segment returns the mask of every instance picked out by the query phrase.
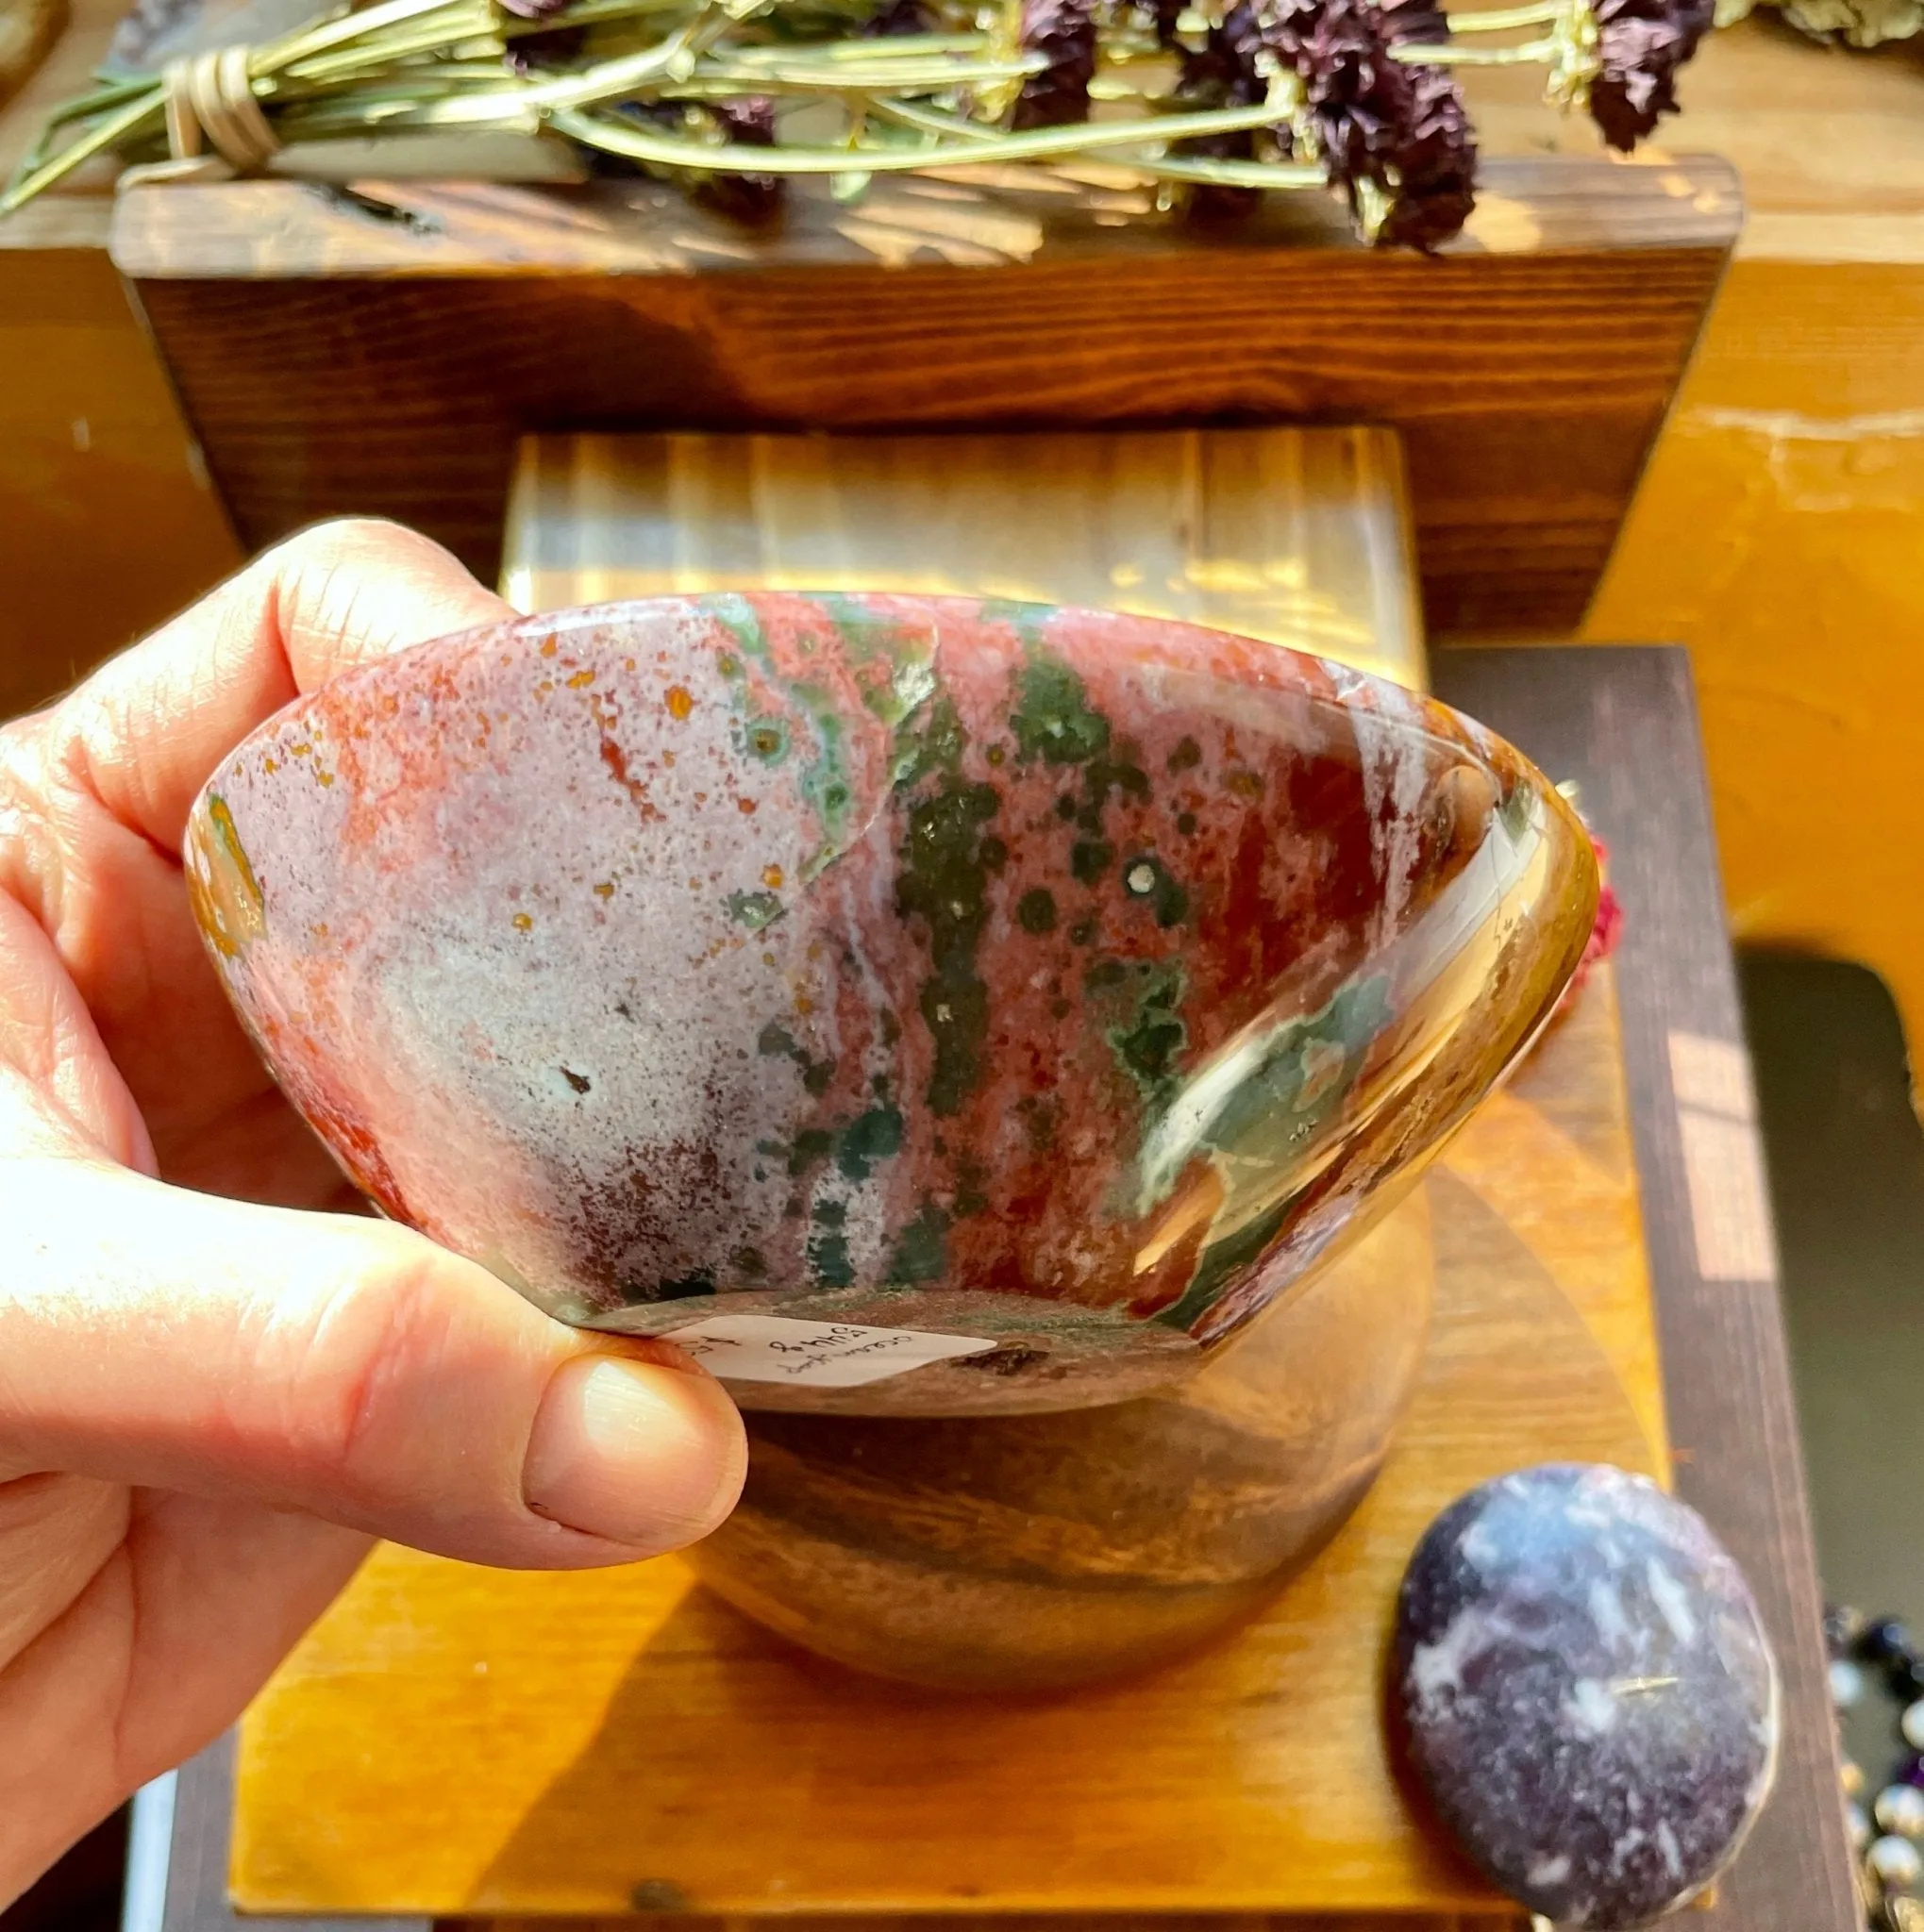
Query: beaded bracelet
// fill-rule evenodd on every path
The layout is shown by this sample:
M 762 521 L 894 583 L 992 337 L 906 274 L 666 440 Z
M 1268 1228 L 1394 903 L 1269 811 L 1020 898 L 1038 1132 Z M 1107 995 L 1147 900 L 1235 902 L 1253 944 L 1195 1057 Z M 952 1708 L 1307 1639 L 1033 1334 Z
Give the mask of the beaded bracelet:
M 1866 1778 L 1862 1768 L 1846 1757 L 1840 1771 L 1849 1840 L 1860 1862 L 1858 1875 L 1866 1925 L 1874 1932 L 1924 1932 L 1924 1903 L 1917 1895 L 1924 1883 L 1924 1658 L 1902 1622 L 1888 1617 L 1870 1622 L 1849 1607 L 1832 1607 L 1824 1616 L 1832 1702 L 1838 1712 L 1857 1706 L 1874 1684 L 1898 1709 L 1897 1732 L 1902 1745 L 1886 1778 L 1865 1809 Z

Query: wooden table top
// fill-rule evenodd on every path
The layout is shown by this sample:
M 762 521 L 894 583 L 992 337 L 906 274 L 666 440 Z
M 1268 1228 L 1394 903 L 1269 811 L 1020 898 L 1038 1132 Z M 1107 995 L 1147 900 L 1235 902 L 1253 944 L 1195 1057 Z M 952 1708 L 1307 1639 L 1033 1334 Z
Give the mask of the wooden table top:
M 1754 1130 L 1743 1118 L 1748 1076 L 1721 911 L 1687 670 L 1680 651 L 1594 649 L 1443 653 L 1434 666 L 1437 688 L 1582 787 L 1585 808 L 1614 848 L 1614 875 L 1628 910 L 1619 980 L 1634 1139 L 1680 1490 L 1708 1515 L 1750 1574 L 1782 1661 L 1786 1699 L 1785 1750 L 1777 1793 L 1704 1926 L 1843 1932 L 1856 1922 L 1842 1825 L 1799 1456 L 1769 1253 L 1767 1208 L 1746 1182 L 1745 1149 L 1755 1172 Z M 225 1895 L 232 1781 L 231 1742 L 226 1740 L 185 1768 L 165 1794 L 172 1857 L 148 1924 L 168 1932 L 210 1932 L 235 1924 Z M 159 1824 L 159 1792 L 142 1801 L 149 1828 Z M 1265 1920 L 1274 1932 L 1311 1921 Z M 376 1922 L 412 1932 L 422 1921 Z M 1722 1125 L 1706 1137 L 1706 1113 Z
M 384 1546 L 294 1649 L 241 1724 L 230 1883 L 236 1900 L 258 1912 L 624 1913 L 639 1896 L 693 1912 L 811 1921 L 823 1913 L 965 1913 L 964 1932 L 998 1932 L 1004 1914 L 1500 1910 L 1398 1777 L 1381 1720 L 1381 1656 L 1408 1554 L 1442 1508 L 1488 1476 L 1549 1460 L 1597 1461 L 1666 1477 L 1664 1421 L 1612 974 L 1605 970 L 1537 1050 L 1449 1141 L 1419 1190 L 1253 1333 L 1190 1413 L 1224 1432 L 1265 1410 L 1328 1432 L 1409 1358 L 1416 1387 L 1375 1485 L 1300 1575 L 1245 1607 L 1242 1625 L 1154 1668 L 1069 1692 L 959 1693 L 900 1685 L 811 1657 L 697 1587 L 699 1568 L 675 1559 L 576 1574 L 501 1573 Z M 1219 1434 L 1191 1474 L 1194 1510 L 1263 1509 L 1263 1455 L 1291 1456 L 1276 1438 Z M 1090 1533 L 1063 1497 L 1037 1498 L 994 1574 L 1033 1579 Z M 1060 1600 L 1028 1612 L 1038 1643 L 1058 1618 L 1101 1628 L 1116 1600 L 1071 1559 Z M 958 1617 L 970 1557 L 945 1551 L 931 1566 Z M 1359 1324 L 1379 1328 L 1379 1349 L 1351 1372 L 1333 1338 Z M 1434 1287 L 1428 1341 L 1393 1327 L 1427 1278 Z M 835 1546 L 801 1543 L 790 1560 L 836 1568 Z M 1287 1377 L 1298 1357 L 1321 1362 L 1314 1393 Z M 987 1456 L 963 1428 L 949 1453 Z M 912 1589 L 912 1569 L 874 1587 Z M 925 1495 L 909 1518 L 946 1507 Z

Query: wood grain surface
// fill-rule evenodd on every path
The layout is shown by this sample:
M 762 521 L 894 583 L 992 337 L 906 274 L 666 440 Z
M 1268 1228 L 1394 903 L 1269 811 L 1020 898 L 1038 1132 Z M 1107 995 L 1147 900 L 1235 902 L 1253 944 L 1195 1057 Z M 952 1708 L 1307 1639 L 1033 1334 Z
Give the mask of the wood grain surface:
M 986 595 L 1197 623 L 1329 657 L 1422 690 L 1428 681 L 1414 581 L 1400 446 L 1387 428 L 1348 427 L 940 437 L 560 436 L 528 438 L 516 461 L 502 565 L 503 592 L 523 611 L 642 596 L 760 589 Z
M 1506 734 L 1551 771 L 1580 783 L 1583 810 L 1613 847 L 1613 877 L 1624 904 L 1624 1038 L 1679 1492 L 1703 1512 L 1752 1581 L 1781 1664 L 1785 1728 L 1776 1792 L 1705 1924 L 1721 1932 L 1845 1932 L 1860 1923 L 1843 1827 L 1801 1452 L 1774 1274 L 1766 1205 L 1744 1247 L 1763 1256 L 1766 1272 L 1747 1274 L 1727 1263 L 1706 1272 L 1698 1236 L 1706 1191 L 1728 1179 L 1689 1159 L 1684 1115 L 1708 1110 L 1741 1127 L 1749 1085 L 1688 660 L 1681 650 L 1592 647 L 1582 652 L 1438 652 L 1431 663 L 1437 692 Z M 1679 1091 L 1678 1067 L 1702 1061 L 1707 1044 L 1712 1061 L 1736 1067 L 1739 1100 L 1704 1108 L 1702 1092 Z
M 811 1659 L 727 1608 L 672 1558 L 625 1571 L 515 1576 L 383 1549 L 262 1694 L 243 1728 L 231 1881 L 244 1909 L 280 1911 L 619 1913 L 636 1907 L 748 1914 L 846 1911 L 1479 1911 L 1493 1902 L 1426 1824 L 1387 1763 L 1379 1718 L 1380 1659 L 1396 1583 L 1413 1542 L 1441 1506 L 1485 1474 L 1550 1457 L 1594 1457 L 1662 1473 L 1665 1452 L 1612 983 L 1606 974 L 1514 1082 L 1474 1116 L 1426 1182 L 1438 1266 L 1436 1324 L 1414 1404 L 1380 1480 L 1322 1556 L 1236 1637 L 1150 1674 L 1070 1696 L 956 1696 L 916 1691 Z
M 1655 169 L 1513 159 L 1490 163 L 1478 216 L 1462 242 L 1437 260 L 1357 247 L 1312 198 L 1228 242 L 1003 185 L 898 182 L 854 209 L 807 203 L 777 241 L 751 242 L 646 185 L 554 191 L 371 184 L 360 202 L 287 182 L 134 192 L 115 210 L 115 258 L 133 279 L 224 497 L 249 545 L 330 512 L 379 512 L 420 525 L 492 576 L 515 440 L 525 431 L 571 429 L 934 430 L 1181 425 L 1312 420 L 1390 424 L 1405 440 L 1425 613 L 1433 633 L 1560 635 L 1579 622 L 1709 303 L 1740 218 L 1733 176 L 1721 162 L 1692 160 Z
M 160 363 L 105 251 L 110 201 L 100 193 L 53 197 L 0 223 L 0 720 L 44 702 L 104 657 L 164 619 L 239 560 L 204 468 L 199 467 Z M 6 176 L 54 104 L 88 90 L 90 73 L 104 54 L 124 0 L 72 0 L 70 23 L 30 79 L 0 108 L 0 177 Z
M 1112 1679 L 1189 1653 L 1258 1614 L 1335 1534 L 1379 1474 L 1422 1367 L 1436 1270 L 1428 1198 L 1419 1191 L 1182 1384 L 1148 1398 L 1046 1414 L 932 1419 L 750 1413 L 748 1485 L 728 1522 L 685 1557 L 699 1580 L 756 1621 L 828 1658 L 867 1671 L 959 1690 L 1047 1690 Z

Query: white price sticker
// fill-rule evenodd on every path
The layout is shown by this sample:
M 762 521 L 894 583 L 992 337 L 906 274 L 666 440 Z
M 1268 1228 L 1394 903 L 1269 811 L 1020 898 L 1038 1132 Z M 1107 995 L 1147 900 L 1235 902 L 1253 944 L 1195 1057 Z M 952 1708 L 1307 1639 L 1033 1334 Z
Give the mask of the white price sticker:
M 893 1376 L 935 1361 L 984 1353 L 997 1345 L 992 1341 L 932 1333 L 747 1314 L 717 1316 L 668 1333 L 664 1338 L 681 1346 L 722 1380 L 788 1383 L 819 1388 L 854 1388 Z

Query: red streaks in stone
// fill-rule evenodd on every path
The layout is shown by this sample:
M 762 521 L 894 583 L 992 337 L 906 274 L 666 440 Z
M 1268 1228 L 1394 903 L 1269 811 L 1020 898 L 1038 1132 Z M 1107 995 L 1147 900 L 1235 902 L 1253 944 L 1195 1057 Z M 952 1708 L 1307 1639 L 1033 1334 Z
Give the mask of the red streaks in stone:
M 1205 1149 L 1150 1188 L 1138 1165 L 1146 1135 L 1184 1085 L 1251 1031 L 1317 1015 L 1383 944 L 1386 894 L 1403 931 L 1464 871 L 1499 800 L 1536 774 L 1444 711 L 1265 645 L 1146 621 L 888 597 L 825 599 L 786 593 L 580 613 L 424 648 L 344 678 L 250 740 L 229 794 L 266 900 L 265 930 L 222 967 L 278 1075 L 361 1187 L 449 1244 L 501 1260 L 556 1305 L 602 1307 L 710 1288 L 798 1314 L 833 1288 L 892 1294 L 895 1324 L 913 1326 L 921 1295 L 958 1290 L 1025 1297 L 1044 1337 L 1055 1304 L 1110 1314 L 1115 1341 L 1183 1300 L 1233 1184 Z M 1283 1290 L 1357 1195 L 1426 1149 L 1497 1070 L 1531 1014 L 1481 1008 L 1434 1081 L 1435 1111 L 1375 1121 L 1318 1171 L 1267 1252 L 1222 1286 L 1224 1320 Z M 1393 1010 L 1373 1041 L 1308 1067 L 1297 1099 L 1306 1115 L 1395 1061 L 1412 1023 Z M 1529 968 L 1572 916 L 1552 907 Z

